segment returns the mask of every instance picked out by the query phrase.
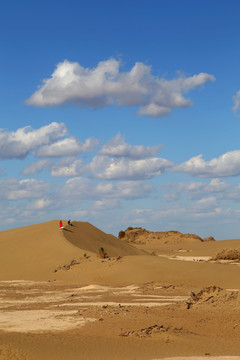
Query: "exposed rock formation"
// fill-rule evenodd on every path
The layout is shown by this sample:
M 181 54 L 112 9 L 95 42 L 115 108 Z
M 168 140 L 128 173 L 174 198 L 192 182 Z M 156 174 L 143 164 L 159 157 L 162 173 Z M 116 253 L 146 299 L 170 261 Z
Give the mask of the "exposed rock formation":
M 145 229 L 139 228 L 134 228 L 130 227 L 124 231 L 119 231 L 119 239 L 123 240 L 129 243 L 139 244 L 152 244 L 177 243 L 196 242 L 215 241 L 214 237 L 208 237 L 204 239 L 194 234 L 183 234 L 177 231 L 157 232 L 152 232 Z

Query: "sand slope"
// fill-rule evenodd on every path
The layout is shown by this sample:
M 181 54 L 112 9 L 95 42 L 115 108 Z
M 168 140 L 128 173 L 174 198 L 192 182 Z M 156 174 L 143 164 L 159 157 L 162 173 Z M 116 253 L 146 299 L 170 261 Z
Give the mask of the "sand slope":
M 111 285 L 118 285 L 139 284 L 151 281 L 158 281 L 175 284 L 200 287 L 214 285 L 232 288 L 239 288 L 240 267 L 209 263 L 198 263 L 169 260 L 169 259 L 151 255 L 135 248 L 131 245 L 110 235 L 106 234 L 89 223 L 75 222 L 73 227 L 67 226 L 64 221 L 65 231 L 59 228 L 57 220 L 44 223 L 0 232 L 0 280 L 11 280 L 15 279 L 26 280 L 57 280 L 69 283 Z M 102 259 L 96 254 L 101 246 L 112 257 L 108 259 Z M 208 243 L 199 242 L 200 247 L 211 243 L 218 245 L 218 240 Z
M 11 279 L 34 279 L 36 280 L 48 277 L 49 273 L 52 273 L 57 264 L 70 260 L 73 256 L 80 255 L 80 249 L 76 248 L 67 241 L 63 235 L 63 231 L 59 228 L 57 220 L 44 223 L 0 232 L 0 279 L 6 280 Z
M 135 249 L 130 245 L 122 242 L 112 235 L 108 235 L 88 223 L 80 223 L 76 222 L 72 227 L 68 226 L 66 221 L 63 222 L 65 230 L 60 229 L 57 220 L 47 222 L 0 232 L 0 280 L 19 279 L 27 279 L 42 280 L 51 279 L 57 266 L 63 266 L 70 263 L 74 259 L 80 259 L 86 251 L 89 252 L 97 253 L 100 247 L 104 248 L 110 256 L 114 256 L 135 255 L 141 253 L 145 253 L 141 250 Z
M 109 256 L 122 256 L 133 255 L 144 254 L 144 251 L 140 250 L 133 246 L 120 240 L 113 235 L 104 233 L 104 232 L 87 222 L 73 222 L 73 226 L 66 225 L 66 231 L 63 231 L 63 234 L 68 241 L 75 246 L 79 248 L 90 252 L 97 253 L 102 246 Z

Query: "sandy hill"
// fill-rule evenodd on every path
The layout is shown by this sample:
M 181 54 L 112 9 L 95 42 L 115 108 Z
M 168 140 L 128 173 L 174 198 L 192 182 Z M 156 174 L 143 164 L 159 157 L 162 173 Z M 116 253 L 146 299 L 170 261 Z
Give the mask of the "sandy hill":
M 57 266 L 62 266 L 69 263 L 74 259 L 79 259 L 85 252 L 89 253 L 97 253 L 102 246 L 109 256 L 122 256 L 142 254 L 145 253 L 111 235 L 106 234 L 89 223 L 74 222 L 74 226 L 69 226 L 65 220 L 63 223 L 65 230 L 59 228 L 58 220 L 54 220 L 47 222 L 38 224 L 14 229 L 0 232 L 0 280 L 15 279 L 48 279 Z
M 127 243 L 123 242 L 116 237 L 111 234 L 107 234 L 102 231 L 94 226 L 87 222 L 72 222 L 73 226 L 66 225 L 63 234 L 66 239 L 72 244 L 80 249 L 95 253 L 98 253 L 100 248 L 103 247 L 106 252 L 108 256 L 124 256 L 133 255 L 144 254 L 144 252 Z
M 12 280 L 59 281 L 67 283 L 87 285 L 92 284 L 122 286 L 157 281 L 168 284 L 194 285 L 200 287 L 214 285 L 226 288 L 238 288 L 240 267 L 236 266 L 228 266 L 204 262 L 175 261 L 159 256 L 152 256 L 135 248 L 126 242 L 105 233 L 88 223 L 74 222 L 74 226 L 70 227 L 64 222 L 65 230 L 60 229 L 57 220 L 48 222 L 0 232 L 0 280 Z M 202 246 L 220 243 L 216 241 L 203 242 L 199 241 L 195 243 L 187 243 L 187 247 L 194 245 L 197 253 Z M 112 257 L 105 259 L 100 258 L 97 254 L 101 246 Z M 179 246 L 172 244 L 163 244 L 162 247 L 169 246 Z
M 191 243 L 198 242 L 214 241 L 213 237 L 204 238 L 204 239 L 194 234 L 183 234 L 177 231 L 157 232 L 152 232 L 145 229 L 139 228 L 135 228 L 129 227 L 127 230 L 119 232 L 119 238 L 127 242 L 139 245 L 154 244 L 172 244 Z

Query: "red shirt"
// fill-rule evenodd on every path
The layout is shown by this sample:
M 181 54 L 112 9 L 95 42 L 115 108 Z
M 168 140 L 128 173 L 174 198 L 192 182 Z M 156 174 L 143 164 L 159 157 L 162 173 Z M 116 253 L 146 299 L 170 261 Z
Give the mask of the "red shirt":
M 62 226 L 62 221 L 60 221 L 59 223 L 60 229 Z

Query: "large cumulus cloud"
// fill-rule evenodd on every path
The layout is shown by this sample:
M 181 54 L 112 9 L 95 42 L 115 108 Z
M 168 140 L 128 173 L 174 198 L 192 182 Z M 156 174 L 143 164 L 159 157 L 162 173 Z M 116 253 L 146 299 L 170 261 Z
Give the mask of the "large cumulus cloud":
M 58 64 L 55 70 L 50 78 L 43 80 L 43 85 L 26 100 L 26 104 L 40 107 L 55 106 L 67 103 L 74 103 L 81 107 L 88 107 L 97 108 L 106 106 L 112 104 L 119 106 L 139 106 L 139 115 L 146 115 L 152 117 L 161 117 L 167 115 L 175 108 L 192 106 L 191 100 L 184 95 L 209 81 L 215 81 L 215 76 L 205 73 L 201 73 L 188 77 L 180 75 L 176 78 L 171 80 L 155 77 L 151 72 L 151 67 L 137 61 L 129 72 L 120 72 L 120 61 L 112 58 L 108 60 L 99 62 L 97 66 L 91 69 L 85 68 L 76 62 L 70 62 L 66 60 Z
M 235 150 L 226 153 L 217 158 L 214 158 L 209 161 L 205 161 L 201 154 L 197 156 L 191 158 L 187 161 L 174 167 L 173 171 L 185 173 L 195 176 L 202 177 L 225 177 L 236 176 L 240 174 L 240 150 Z

